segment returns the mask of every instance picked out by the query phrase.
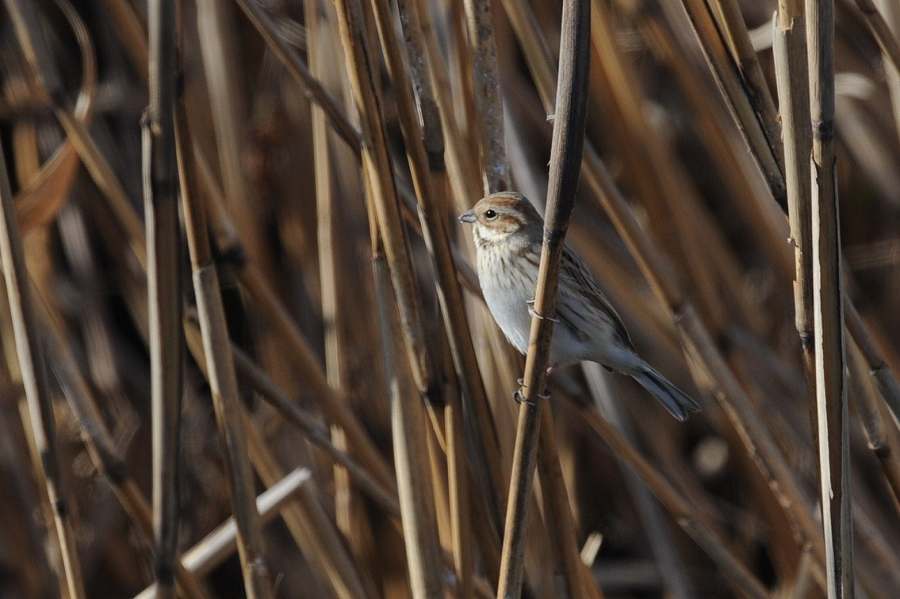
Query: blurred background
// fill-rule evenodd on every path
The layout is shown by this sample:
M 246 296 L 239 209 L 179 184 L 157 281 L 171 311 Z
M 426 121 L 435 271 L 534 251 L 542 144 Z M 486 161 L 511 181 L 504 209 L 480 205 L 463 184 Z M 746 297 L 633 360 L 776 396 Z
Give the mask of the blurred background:
M 179 595 L 240 598 L 246 592 L 233 532 L 207 538 L 233 514 L 230 472 L 241 471 L 223 444 L 211 397 L 186 237 L 207 230 L 228 334 L 215 353 L 237 368 L 235 446 L 253 470 L 244 490 L 282 494 L 261 505 L 261 550 L 277 597 L 406 597 L 419 576 L 441 593 L 493 597 L 515 429 L 514 390 L 523 365 L 491 321 L 478 292 L 471 239 L 454 218 L 488 192 L 511 186 L 544 208 L 562 4 L 553 0 L 201 0 L 177 2 L 176 57 L 167 67 L 180 132 L 162 156 L 180 155 L 181 175 L 156 188 L 203 207 L 207 221 L 181 222 L 162 284 L 183 298 L 183 332 L 161 338 L 164 346 L 184 346 L 179 445 L 165 449 L 177 459 Z M 788 227 L 782 89 L 777 86 L 772 34 L 794 15 L 802 39 L 802 3 L 785 0 L 594 0 L 585 160 L 568 242 L 581 254 L 625 321 L 640 352 L 705 407 L 685 424 L 677 423 L 631 381 L 590 365 L 553 373 L 550 406 L 561 480 L 540 471 L 525 542 L 526 596 L 727 597 L 757 585 L 780 597 L 823 597 L 814 413 L 795 314 L 795 256 Z M 7 0 L 0 11 L 0 138 L 9 188 L 0 189 L 17 219 L 28 277 L 19 282 L 34 313 L 31 335 L 47 369 L 41 389 L 55 421 L 48 425 L 86 597 L 133 597 L 154 582 L 153 468 L 151 347 L 158 333 L 149 319 L 145 246 L 145 189 L 141 122 L 149 101 L 148 3 L 142 0 Z M 897 42 L 900 4 L 879 0 L 878 27 L 862 1 L 835 1 L 836 164 L 845 291 L 855 313 L 847 343 L 849 442 L 857 583 L 867 597 L 900 597 L 899 424 L 889 408 L 891 376 L 900 366 L 900 75 L 872 31 Z M 4 291 L 0 319 L 0 597 L 72 597 L 47 489 L 51 473 L 25 397 L 14 306 Z M 557 538 L 559 509 L 570 512 L 586 590 L 573 592 Z M 398 511 L 397 483 L 418 507 Z M 805 90 L 805 73 L 794 70 L 789 87 Z

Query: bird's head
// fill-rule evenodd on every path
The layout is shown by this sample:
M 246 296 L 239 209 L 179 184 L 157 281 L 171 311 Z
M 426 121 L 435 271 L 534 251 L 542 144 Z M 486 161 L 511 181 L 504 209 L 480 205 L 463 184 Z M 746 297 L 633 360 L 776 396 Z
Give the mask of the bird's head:
M 472 209 L 459 216 L 459 222 L 474 225 L 473 233 L 477 246 L 507 241 L 512 236 L 523 233 L 529 236 L 536 235 L 539 241 L 543 224 L 541 217 L 526 197 L 517 192 L 503 191 L 486 196 L 477 202 Z

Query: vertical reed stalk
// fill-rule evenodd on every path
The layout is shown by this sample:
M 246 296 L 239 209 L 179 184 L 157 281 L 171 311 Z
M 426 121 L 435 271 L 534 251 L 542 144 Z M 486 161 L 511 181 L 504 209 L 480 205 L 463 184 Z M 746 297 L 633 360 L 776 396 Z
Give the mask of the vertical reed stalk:
M 520 404 L 501 560 L 501 567 L 497 598 L 520 597 L 523 579 L 524 532 L 525 512 L 531 491 L 546 384 L 546 370 L 553 330 L 559 263 L 578 184 L 584 138 L 587 78 L 590 55 L 590 3 L 586 0 L 567 0 L 563 3 L 559 74 L 546 210 L 544 237 L 537 283 L 530 337 Z M 584 596 L 584 591 L 577 579 L 569 578 L 569 592 L 576 597 Z
M 437 565 L 437 536 L 431 483 L 422 461 L 426 455 L 424 421 L 417 412 L 419 405 L 402 398 L 393 361 L 393 347 L 390 341 L 390 319 L 387 310 L 387 291 L 384 287 L 384 263 L 386 259 L 399 312 L 401 329 L 415 385 L 420 397 L 427 402 L 437 400 L 439 391 L 435 378 L 435 362 L 424 340 L 416 287 L 406 239 L 400 220 L 395 183 L 387 149 L 380 94 L 373 78 L 377 70 L 373 39 L 375 32 L 366 28 L 372 22 L 361 0 L 340 0 L 336 5 L 340 34 L 354 99 L 362 121 L 363 139 L 363 170 L 367 193 L 377 299 L 380 310 L 382 349 L 386 361 L 384 372 L 392 379 L 390 392 L 395 458 L 410 576 L 414 597 L 432 597 L 443 588 Z
M 204 205 L 192 195 L 192 157 L 185 150 L 190 147 L 187 141 L 190 137 L 183 102 L 179 102 L 176 111 L 177 122 L 179 179 L 196 299 L 213 403 L 226 456 L 229 488 L 234 514 L 238 527 L 238 546 L 244 578 L 245 591 L 249 599 L 265 599 L 273 595 L 267 566 L 263 554 L 263 543 L 259 515 L 256 508 L 253 475 L 248 456 L 238 388 L 216 267 L 211 254 Z
M 504 131 L 504 120 L 494 27 L 491 12 L 491 2 L 487 0 L 464 0 L 466 20 L 469 42 L 472 49 L 472 64 L 474 105 L 478 116 L 477 135 L 485 195 L 510 189 L 510 171 L 506 157 Z
M 21 377 L 25 391 L 32 437 L 34 442 L 37 461 L 34 466 L 44 485 L 52 508 L 56 543 L 59 550 L 69 599 L 82 599 L 85 595 L 78 550 L 72 524 L 68 497 L 62 480 L 53 407 L 47 383 L 44 359 L 35 328 L 36 324 L 25 264 L 25 260 L 2 148 L 0 148 L 0 202 L 2 206 L 2 218 L 0 222 L 0 251 Z M 16 22 L 17 28 L 24 25 Z
M 221 174 L 227 194 L 228 209 L 235 219 L 241 238 L 246 245 L 250 256 L 257 260 L 264 260 L 265 256 L 258 219 L 258 211 L 254 209 L 254 202 L 241 159 L 241 148 L 245 145 L 244 119 L 241 103 L 242 94 L 240 76 L 233 9 L 228 3 L 220 0 L 197 0 L 197 22 L 211 110 L 215 129 Z
M 175 36 L 176 19 L 174 3 L 162 0 L 154 0 L 149 7 L 150 56 L 149 61 L 150 103 L 144 128 L 144 206 L 147 246 L 147 262 L 152 404 L 154 542 L 156 551 L 155 573 L 159 599 L 174 598 L 174 566 L 177 556 L 179 517 L 179 457 L 182 387 L 182 335 L 181 312 L 182 302 L 180 268 L 181 242 L 179 229 L 173 105 L 175 81 Z
M 413 376 L 418 391 L 428 402 L 438 398 L 432 354 L 425 342 L 415 278 L 408 251 L 408 243 L 399 214 L 396 183 L 387 147 L 379 88 L 373 79 L 377 70 L 374 45 L 371 41 L 376 32 L 366 31 L 366 14 L 360 0 L 342 0 L 336 4 L 341 36 L 354 99 L 363 124 L 363 169 L 371 178 L 372 200 L 386 259 L 390 267 L 391 277 L 399 310 L 401 327 Z
M 332 175 L 328 124 L 323 110 L 317 105 L 311 104 L 317 227 L 317 238 L 321 303 L 324 326 L 325 367 L 328 384 L 335 389 L 344 389 L 347 368 L 342 357 L 347 350 L 343 336 L 345 315 L 341 308 L 340 245 L 337 241 L 339 218 Z M 354 535 L 354 527 L 362 524 L 361 508 L 354 496 L 346 468 L 334 467 L 334 496 L 335 514 L 339 529 L 353 544 L 355 554 L 363 554 L 362 539 L 365 535 Z M 320 2 L 313 0 L 304 3 L 304 14 L 307 33 L 307 56 L 312 76 L 318 76 L 323 70 L 321 53 L 324 36 L 320 32 Z M 340 449 L 347 450 L 346 434 L 338 427 L 332 427 L 331 436 L 334 443 Z
M 812 144 L 809 114 L 809 97 L 805 21 L 802 2 L 798 0 L 781 0 L 773 23 L 773 47 L 783 140 L 785 175 L 791 242 L 794 252 L 794 287 L 795 327 L 799 336 L 809 401 L 810 426 L 814 436 L 817 430 L 815 412 L 816 379 L 815 374 L 813 309 L 811 225 L 811 180 L 809 159 Z
M 822 515 L 826 557 L 827 592 L 829 599 L 853 598 L 854 592 L 848 416 L 845 370 L 845 352 L 839 214 L 835 165 L 834 78 L 834 0 L 806 0 L 806 24 L 810 90 L 810 112 L 812 127 L 812 255 L 817 413 Z
M 444 206 L 437 201 L 439 188 L 446 189 L 443 168 L 443 145 L 436 105 L 431 97 L 430 83 L 424 73 L 418 73 L 415 98 L 411 89 L 413 83 L 408 76 L 393 31 L 386 3 L 380 0 L 375 3 L 379 28 L 387 50 L 388 61 L 396 81 L 401 126 L 404 134 L 409 162 L 417 197 L 423 236 L 431 254 L 433 267 L 438 279 L 436 289 L 444 321 L 456 375 L 464 390 L 464 404 L 455 398 L 450 399 L 451 415 L 455 415 L 455 421 L 451 421 L 451 432 L 461 432 L 460 404 L 469 415 L 470 429 L 477 452 L 473 464 L 486 463 L 486 471 L 478 479 L 487 478 L 487 489 L 499 484 L 501 467 L 496 432 L 475 352 L 462 294 L 456 275 L 445 222 Z M 456 545 L 454 550 L 462 573 L 467 573 L 463 583 L 468 590 L 469 548 Z M 468 538 L 468 534 L 457 527 L 468 525 L 468 513 L 455 513 L 453 519 L 456 524 L 454 537 L 460 542 Z M 420 63 L 423 52 L 421 44 L 416 44 L 406 56 L 410 64 Z M 454 474 L 465 476 L 461 455 L 452 456 Z M 407 3 L 402 3 L 406 31 L 411 31 L 416 25 L 410 23 L 411 14 Z M 454 493 L 464 492 L 464 479 L 453 483 Z M 458 495 L 451 504 L 456 508 L 468 508 Z M 424 130 L 419 124 L 416 109 L 416 100 L 423 117 Z M 458 439 L 451 447 L 462 451 L 462 445 Z M 407 34 L 407 40 L 417 39 L 411 34 Z
M 442 596 L 443 588 L 438 561 L 437 537 L 431 486 L 426 474 L 427 458 L 425 419 L 421 406 L 415 400 L 404 396 L 395 363 L 395 344 L 392 333 L 393 321 L 390 306 L 390 279 L 386 262 L 377 241 L 373 239 L 373 268 L 384 371 L 388 377 L 388 388 L 401 513 L 412 596 L 418 599 Z

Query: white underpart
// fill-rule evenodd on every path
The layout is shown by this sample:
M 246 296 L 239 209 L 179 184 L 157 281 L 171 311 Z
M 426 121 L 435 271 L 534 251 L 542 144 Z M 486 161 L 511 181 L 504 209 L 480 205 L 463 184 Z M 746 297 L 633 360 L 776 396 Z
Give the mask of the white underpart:
M 522 260 L 520 253 L 527 241 L 509 233 L 476 224 L 475 237 L 490 243 L 503 242 L 478 251 L 478 274 L 484 297 L 490 312 L 507 339 L 520 353 L 527 353 L 532 319 L 528 303 L 535 295 L 537 268 L 530 265 L 526 268 L 510 268 L 511 260 Z M 571 296 L 572 291 L 561 278 L 557 305 L 576 303 L 580 305 L 572 324 L 589 332 L 589 339 L 583 341 L 563 322 L 555 325 L 551 344 L 550 363 L 555 366 L 562 366 L 586 360 L 600 363 L 620 372 L 629 373 L 640 368 L 644 361 L 614 338 L 614 328 L 606 315 L 597 312 L 591 305 Z

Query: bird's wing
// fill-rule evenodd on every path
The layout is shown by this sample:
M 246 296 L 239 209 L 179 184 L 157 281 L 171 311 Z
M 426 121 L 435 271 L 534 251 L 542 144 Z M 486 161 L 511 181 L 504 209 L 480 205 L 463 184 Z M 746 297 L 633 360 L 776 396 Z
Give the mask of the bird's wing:
M 623 343 L 632 348 L 633 344 L 622 320 L 580 257 L 565 245 L 561 259 L 559 275 L 559 285 L 560 293 L 566 292 L 576 294 L 580 293 L 588 304 L 583 311 L 589 310 L 600 315 L 607 320 Z M 569 302 L 557 301 L 557 312 L 562 319 L 570 321 L 574 319 L 583 320 L 586 314 L 567 314 L 567 312 L 578 310 L 578 302 Z M 573 327 L 576 331 L 583 331 L 582 327 Z M 590 336 L 586 330 L 584 336 Z

